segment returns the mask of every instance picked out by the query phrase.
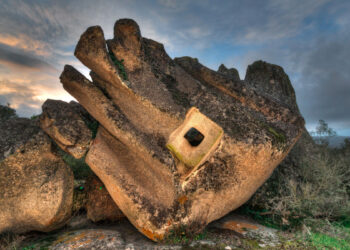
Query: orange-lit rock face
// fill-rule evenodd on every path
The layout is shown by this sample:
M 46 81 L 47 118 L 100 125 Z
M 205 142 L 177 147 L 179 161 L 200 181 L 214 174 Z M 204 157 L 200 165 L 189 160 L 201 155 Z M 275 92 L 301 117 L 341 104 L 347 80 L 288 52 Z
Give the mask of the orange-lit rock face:
M 92 83 L 71 66 L 66 66 L 60 78 L 65 89 L 77 99 L 84 107 L 101 124 L 96 138 L 91 146 L 86 158 L 87 163 L 101 180 L 117 205 L 128 218 L 140 231 L 153 240 L 163 239 L 173 229 L 181 226 L 192 232 L 199 231 L 210 222 L 221 217 L 244 203 L 270 175 L 275 167 L 280 163 L 300 136 L 304 123 L 296 105 L 289 105 L 293 100 L 287 96 L 279 98 L 261 91 L 257 88 L 259 71 L 267 65 L 267 70 L 273 70 L 276 66 L 261 62 L 256 62 L 249 72 L 255 77 L 249 81 L 238 80 L 236 75 L 213 71 L 200 64 L 198 60 L 186 57 L 172 60 L 166 53 L 162 44 L 142 37 L 138 25 L 132 20 L 124 19 L 116 22 L 114 29 L 115 37 L 106 42 L 101 28 L 97 26 L 88 28 L 81 37 L 76 48 L 75 54 L 82 63 L 91 69 Z M 274 82 L 274 88 L 283 88 L 290 81 L 282 69 Z M 274 78 L 275 74 L 265 74 Z
M 46 232 L 54 230 L 63 226 L 71 216 L 71 212 L 73 200 L 73 174 L 71 170 L 56 153 L 48 136 L 42 131 L 35 128 L 34 122 L 24 118 L 18 118 L 2 123 L 0 128 L 7 124 L 12 126 L 16 129 L 7 129 L 3 136 L 4 138 L 10 134 L 15 138 L 17 133 L 24 132 L 17 130 L 23 121 L 30 125 L 26 127 L 34 126 L 32 132 L 26 130 L 26 141 L 16 148 L 15 152 L 0 162 L 0 233 L 7 232 L 11 232 L 22 233 L 32 231 L 41 231 Z

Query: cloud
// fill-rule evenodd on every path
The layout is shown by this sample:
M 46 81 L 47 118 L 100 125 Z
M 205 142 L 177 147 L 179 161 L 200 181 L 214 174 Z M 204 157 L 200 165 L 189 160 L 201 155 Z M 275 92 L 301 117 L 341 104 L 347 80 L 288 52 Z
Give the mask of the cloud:
M 57 99 L 67 101 L 74 100 L 71 96 L 65 92 L 61 85 L 58 81 L 54 84 L 53 83 L 45 85 L 40 81 L 36 81 L 16 79 L 17 81 L 2 79 L 0 82 L 0 104 L 4 105 L 10 103 L 12 108 L 15 108 L 20 116 L 30 117 L 34 114 L 38 114 L 41 113 L 41 106 L 43 102 L 47 99 Z M 46 79 L 49 80 L 54 80 L 52 79 Z
M 17 36 L 13 36 L 8 34 L 0 34 L 0 44 L 3 44 L 8 46 L 17 48 L 25 51 L 32 52 L 33 52 L 38 55 L 43 56 L 47 56 L 51 54 L 50 50 L 49 45 L 41 41 L 31 39 L 31 38 L 25 35 L 21 34 Z
M 36 114 L 40 112 L 40 108 L 41 102 L 36 96 L 38 95 L 38 91 L 26 84 L 22 83 L 18 83 L 2 80 L 0 83 L 0 104 L 5 104 L 10 103 L 12 108 L 15 108 L 19 114 L 19 115 L 24 116 L 30 116 Z
M 315 124 L 320 118 L 331 122 L 334 127 L 338 129 L 350 128 L 350 66 L 350 42 L 350 32 L 342 32 L 333 38 L 326 38 L 316 41 L 317 45 L 306 57 L 303 64 L 302 77 L 302 83 L 300 86 L 299 96 L 300 103 L 303 108 L 303 112 L 310 124 Z
M 27 53 L 23 50 L 3 45 L 0 45 L 0 103 L 3 104 L 10 103 L 12 107 L 16 109 L 19 115 L 27 117 L 41 112 L 41 104 L 47 99 L 59 99 L 68 101 L 73 99 L 68 93 L 63 90 L 62 86 L 59 82 L 59 71 L 48 63 Z
M 183 10 L 188 6 L 189 2 L 190 1 L 182 0 L 158 0 L 158 4 L 159 3 L 169 10 L 172 11 L 178 12 Z
M 350 2 L 345 0 L 334 1 L 328 0 L 271 0 L 221 1 L 215 4 L 209 0 L 190 1 L 186 0 L 146 0 L 142 1 L 122 0 L 109 0 L 98 2 L 91 0 L 60 1 L 48 0 L 3 0 L 0 4 L 0 82 L 12 85 L 13 92 L 5 94 L 0 92 L 0 101 L 11 100 L 24 113 L 32 112 L 31 108 L 43 101 L 46 97 L 69 100 L 70 96 L 63 91 L 58 79 L 60 71 L 66 63 L 72 64 L 87 75 L 88 71 L 73 55 L 75 44 L 88 26 L 99 25 L 103 28 L 107 40 L 113 36 L 113 25 L 117 19 L 126 17 L 135 19 L 140 26 L 143 36 L 162 42 L 170 56 L 174 57 L 186 55 L 197 57 L 203 63 L 214 69 L 221 63 L 238 68 L 243 79 L 247 65 L 257 60 L 262 59 L 282 66 L 289 75 L 296 90 L 298 102 L 302 113 L 306 119 L 309 127 L 320 119 L 328 121 L 331 126 L 338 128 L 349 128 L 349 90 L 350 68 L 349 64 L 350 38 Z M 21 99 L 28 100 L 29 109 L 25 104 Z M 23 87 L 25 94 L 21 93 Z
M 0 62 L 2 62 L 2 65 L 16 65 L 12 67 L 28 67 L 28 68 L 41 70 L 44 69 L 47 71 L 52 72 L 57 70 L 52 66 L 46 62 L 27 54 L 26 55 L 24 51 L 18 50 L 14 50 L 10 47 L 2 45 L 0 45 Z

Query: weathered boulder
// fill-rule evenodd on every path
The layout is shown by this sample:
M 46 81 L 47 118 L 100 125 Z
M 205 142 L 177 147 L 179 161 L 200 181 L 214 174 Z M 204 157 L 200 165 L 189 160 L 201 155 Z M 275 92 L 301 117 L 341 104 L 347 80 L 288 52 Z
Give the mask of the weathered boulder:
M 2 124 L 0 126 L 8 126 L 5 135 L 9 137 L 11 132 L 13 132 L 13 138 L 21 138 L 20 143 L 13 143 L 16 147 L 13 153 L 0 162 L 0 233 L 5 231 L 20 232 L 25 232 L 33 230 L 42 231 L 51 231 L 63 225 L 69 219 L 71 212 L 73 193 L 73 175 L 70 169 L 55 153 L 52 147 L 52 143 L 49 137 L 31 120 L 22 118 L 23 119 L 11 119 L 7 121 L 6 125 Z M 24 131 L 23 137 L 18 136 L 17 134 Z M 24 130 L 15 131 L 21 128 Z M 28 128 L 23 125 L 28 124 Z
M 91 70 L 92 83 L 71 66 L 66 65 L 60 78 L 64 88 L 101 124 L 96 137 L 87 155 L 86 161 L 103 183 L 117 205 L 136 228 L 152 240 L 160 240 L 174 229 L 181 227 L 192 232 L 200 231 L 210 222 L 221 217 L 246 202 L 271 174 L 273 170 L 284 158 L 302 133 L 304 121 L 297 109 L 292 108 L 284 101 L 265 93 L 256 86 L 260 77 L 254 77 L 254 84 L 249 82 L 249 76 L 244 80 L 234 79 L 226 74 L 211 70 L 199 63 L 197 59 L 185 57 L 172 60 L 166 53 L 162 44 L 142 37 L 138 25 L 131 19 L 123 19 L 116 22 L 114 29 L 114 38 L 106 42 L 102 30 L 99 26 L 90 27 L 82 34 L 75 51 L 76 57 Z M 289 77 L 281 70 L 274 80 L 285 79 Z
M 126 217 L 125 216 L 118 207 L 109 194 L 104 185 L 94 174 L 87 179 L 86 183 L 87 201 L 85 205 L 85 209 L 87 213 L 87 217 L 94 222 L 106 220 L 111 221 L 117 221 L 121 219 Z
M 47 99 L 42 107 L 43 112 L 40 117 L 40 124 L 42 129 L 65 151 L 70 154 L 74 157 L 78 159 L 83 157 L 87 151 L 90 144 L 92 138 L 92 134 L 90 130 L 85 123 L 83 119 L 76 110 L 77 107 L 63 101 Z

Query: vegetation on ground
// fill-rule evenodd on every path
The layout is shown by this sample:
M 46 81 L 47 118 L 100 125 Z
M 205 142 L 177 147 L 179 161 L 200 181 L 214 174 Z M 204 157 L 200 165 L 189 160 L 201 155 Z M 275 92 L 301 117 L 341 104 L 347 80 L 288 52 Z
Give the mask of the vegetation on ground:
M 303 237 L 303 240 L 307 240 L 311 246 L 322 249 L 326 248 L 335 249 L 350 249 L 349 231 L 350 223 L 350 139 L 345 140 L 341 148 L 330 148 L 325 137 L 333 136 L 337 133 L 324 121 L 320 120 L 315 132 L 311 133 L 318 138 L 313 146 L 312 152 L 306 152 L 301 150 L 297 144 L 294 149 L 294 155 L 299 157 L 297 160 L 284 162 L 276 169 L 270 178 L 258 191 L 249 202 L 240 208 L 241 213 L 248 214 L 261 223 L 267 226 L 296 233 L 308 228 L 307 237 Z
M 197 234 L 193 234 L 188 232 L 188 231 L 185 227 L 181 227 L 179 228 L 170 232 L 170 234 L 161 242 L 168 244 L 178 244 L 187 245 L 193 241 L 199 240 L 203 240 L 207 238 L 207 230 L 205 229 L 201 232 Z

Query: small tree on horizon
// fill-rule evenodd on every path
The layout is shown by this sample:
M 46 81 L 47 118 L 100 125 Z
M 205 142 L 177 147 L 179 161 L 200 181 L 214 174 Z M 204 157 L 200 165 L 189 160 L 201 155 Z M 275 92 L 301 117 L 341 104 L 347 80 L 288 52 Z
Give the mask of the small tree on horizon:
M 316 134 L 319 136 L 327 136 L 329 137 L 334 136 L 336 135 L 336 131 L 332 128 L 329 127 L 327 123 L 323 120 L 319 120 L 319 124 L 316 128 Z
M 320 119 L 317 126 L 316 127 L 316 131 L 311 131 L 311 135 L 317 137 L 313 139 L 315 139 L 316 143 L 326 145 L 330 144 L 329 143 L 327 139 L 330 137 L 333 137 L 337 135 L 336 131 L 333 128 L 329 127 L 328 123 L 325 121 L 321 119 Z
M 7 103 L 6 106 L 0 105 L 0 120 L 5 120 L 15 117 L 17 117 L 16 110 L 10 107 L 10 103 Z

